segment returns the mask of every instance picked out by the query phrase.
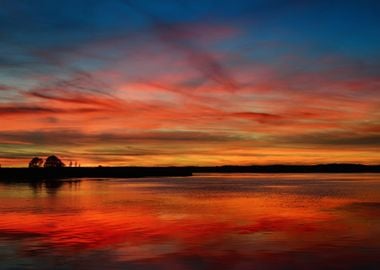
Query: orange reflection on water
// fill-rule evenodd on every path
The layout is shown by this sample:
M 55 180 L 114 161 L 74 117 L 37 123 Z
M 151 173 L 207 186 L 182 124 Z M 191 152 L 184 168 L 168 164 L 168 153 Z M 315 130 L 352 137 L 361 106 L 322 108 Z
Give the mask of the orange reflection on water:
M 352 176 L 336 175 L 288 175 L 284 176 L 264 175 L 206 175 L 186 178 L 103 181 L 85 180 L 75 184 L 63 184 L 53 188 L 44 186 L 6 185 L 0 186 L 1 201 L 0 240 L 17 242 L 24 253 L 32 252 L 35 256 L 48 250 L 53 254 L 72 256 L 85 255 L 90 252 L 107 250 L 109 263 L 142 261 L 149 264 L 153 260 L 162 263 L 174 260 L 182 266 L 187 264 L 179 259 L 194 258 L 235 264 L 242 261 L 246 262 L 248 269 L 258 262 L 265 265 L 277 261 L 288 261 L 290 254 L 301 256 L 320 256 L 320 260 L 337 261 L 349 254 L 354 254 L 363 247 L 370 251 L 367 261 L 372 262 L 371 252 L 379 251 L 380 225 L 380 181 L 377 175 Z

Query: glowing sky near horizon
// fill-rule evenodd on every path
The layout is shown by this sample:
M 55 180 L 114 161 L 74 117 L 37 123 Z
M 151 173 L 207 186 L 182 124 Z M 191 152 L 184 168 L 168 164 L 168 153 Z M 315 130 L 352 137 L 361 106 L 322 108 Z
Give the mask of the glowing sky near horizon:
M 380 163 L 380 16 L 380 3 L 376 1 L 303 1 L 299 0 L 201 1 L 139 1 L 135 0 L 95 1 L 1 0 L 0 5 L 0 163 L 4 166 L 25 166 L 32 157 L 56 154 L 65 161 L 76 160 L 83 165 L 196 165 L 355 162 L 371 164 Z

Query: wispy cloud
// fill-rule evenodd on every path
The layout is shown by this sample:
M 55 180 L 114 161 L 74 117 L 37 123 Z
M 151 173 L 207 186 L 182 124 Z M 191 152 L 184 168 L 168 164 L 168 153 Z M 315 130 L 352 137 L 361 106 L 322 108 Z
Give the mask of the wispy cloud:
M 124 0 L 125 3 L 134 10 L 146 18 L 151 24 L 152 28 L 159 40 L 169 46 L 173 49 L 183 54 L 188 64 L 199 71 L 205 79 L 213 82 L 221 86 L 226 90 L 236 90 L 239 88 L 239 84 L 233 76 L 216 56 L 206 50 L 197 44 L 197 40 L 198 36 L 196 32 L 191 31 L 190 27 L 186 27 L 173 23 L 168 22 L 151 12 L 140 4 L 128 0 Z

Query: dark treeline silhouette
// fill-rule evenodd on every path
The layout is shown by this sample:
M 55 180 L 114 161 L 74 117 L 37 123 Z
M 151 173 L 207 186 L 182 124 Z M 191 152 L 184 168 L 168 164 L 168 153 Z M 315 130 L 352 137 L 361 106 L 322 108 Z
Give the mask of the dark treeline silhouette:
M 42 166 L 46 168 L 58 168 L 65 167 L 65 165 L 57 156 L 53 155 L 52 155 L 48 157 L 44 163 L 44 160 L 42 158 L 38 157 L 34 157 L 29 163 L 29 168 L 41 168 Z
M 189 176 L 193 175 L 193 173 L 380 173 L 380 165 L 343 164 L 323 164 L 319 165 L 264 165 L 242 166 L 230 166 L 200 167 L 196 166 L 178 167 L 87 167 L 57 167 L 35 168 L 0 168 L 0 181 L 35 181 L 51 179 L 76 178 L 124 178 L 147 177 Z
M 302 165 L 262 165 L 240 166 L 227 165 L 223 166 L 215 166 L 203 167 L 205 166 L 197 167 L 198 166 L 191 167 L 187 167 L 194 173 L 369 173 L 371 172 L 376 173 L 380 173 L 380 165 L 347 164 L 339 163 L 335 163 L 333 164 Z
M 24 181 L 37 181 L 49 179 L 80 178 L 122 178 L 153 177 L 176 176 L 191 176 L 192 172 L 188 168 L 182 167 L 100 167 L 56 167 L 34 168 L 0 168 L 0 181 L 9 181 L 13 180 Z

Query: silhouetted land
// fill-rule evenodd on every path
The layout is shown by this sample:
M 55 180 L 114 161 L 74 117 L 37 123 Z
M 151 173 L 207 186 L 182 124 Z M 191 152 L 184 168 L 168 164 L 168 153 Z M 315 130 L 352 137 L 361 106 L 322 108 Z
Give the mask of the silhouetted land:
M 148 177 L 159 177 L 182 176 L 191 176 L 192 174 L 189 168 L 179 167 L 63 167 L 61 168 L 0 168 L 0 181 L 10 181 L 14 180 L 23 181 L 36 181 L 48 179 L 80 178 L 125 178 Z
M 380 173 L 380 165 L 373 165 L 351 164 L 320 164 L 316 165 L 263 165 L 241 166 L 232 166 L 228 165 L 224 166 L 208 167 L 187 167 L 194 173 L 371 173 Z
M 191 166 L 183 167 L 75 167 L 53 168 L 0 168 L 0 181 L 35 181 L 51 179 L 78 178 L 125 178 L 148 177 L 159 177 L 190 176 L 194 173 L 380 173 L 380 165 L 343 164 L 324 164 L 320 165 L 265 165 L 243 166 L 226 166 L 204 167 Z

